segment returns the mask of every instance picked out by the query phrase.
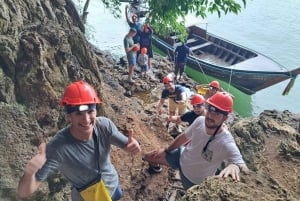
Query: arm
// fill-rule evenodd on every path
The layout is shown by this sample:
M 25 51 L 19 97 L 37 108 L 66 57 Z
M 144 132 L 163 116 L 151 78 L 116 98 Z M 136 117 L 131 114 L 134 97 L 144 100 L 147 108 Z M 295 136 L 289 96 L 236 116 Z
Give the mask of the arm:
M 169 152 L 181 146 L 186 144 L 186 143 L 190 141 L 191 140 L 187 137 L 186 136 L 184 132 L 182 133 L 176 137 L 172 143 L 166 148 L 165 147 L 164 151 Z
M 232 177 L 234 181 L 240 181 L 240 179 L 239 175 L 240 171 L 242 171 L 248 174 L 249 172 L 249 170 L 246 164 L 242 163 L 244 164 L 234 164 L 232 163 L 227 166 L 227 167 L 222 170 L 218 176 L 218 177 L 227 178 L 230 174 L 231 176 Z
M 130 24 L 131 22 L 128 15 L 128 7 L 130 6 L 126 5 L 125 10 L 125 15 L 127 23 Z
M 158 112 L 160 116 L 162 113 L 162 109 L 165 99 L 161 98 L 158 105 Z
M 173 116 L 169 116 L 167 120 L 169 122 L 175 123 L 178 124 L 182 122 L 180 121 L 182 121 L 180 116 L 175 115 Z
M 184 104 L 186 101 L 187 97 L 186 92 L 183 92 L 180 94 L 181 98 L 180 100 L 176 100 L 176 103 L 180 104 Z
M 166 159 L 166 154 L 174 149 L 179 147 L 182 145 L 186 144 L 189 140 L 185 135 L 183 132 L 182 134 L 178 135 L 173 142 L 168 148 L 164 149 L 155 150 L 147 153 L 144 155 L 143 159 L 149 162 L 149 163 L 156 164 L 169 165 Z
M 41 183 L 42 182 L 37 181 L 35 177 L 36 174 L 39 169 L 43 166 L 46 161 L 46 152 L 45 154 L 46 149 L 46 145 L 47 144 L 43 143 L 39 146 L 39 153 L 32 158 L 25 167 L 24 174 L 20 180 L 18 187 L 17 193 L 18 197 L 23 198 L 28 197 L 34 192 L 37 190 Z
M 141 152 L 141 148 L 138 141 L 137 140 L 133 138 L 133 129 L 130 129 L 128 135 L 128 142 L 125 148 L 124 149 L 126 152 L 136 154 Z
M 242 158 L 242 156 L 238 148 L 233 139 L 232 140 L 231 142 L 227 142 L 222 150 L 223 150 L 224 153 L 228 152 L 228 157 L 226 160 L 228 163 L 227 167 L 222 170 L 218 176 L 224 178 L 228 178 L 226 177 L 231 176 L 232 177 L 234 181 L 240 181 L 239 173 L 242 171 L 248 173 L 249 170 L 247 166 Z

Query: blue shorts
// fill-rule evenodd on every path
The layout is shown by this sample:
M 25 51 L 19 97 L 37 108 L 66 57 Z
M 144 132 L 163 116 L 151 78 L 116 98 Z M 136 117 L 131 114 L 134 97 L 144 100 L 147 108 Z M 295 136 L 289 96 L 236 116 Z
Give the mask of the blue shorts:
M 127 57 L 128 62 L 129 66 L 136 66 L 137 62 L 136 57 Z
M 123 192 L 119 184 L 116 189 L 115 190 L 115 191 L 111 197 L 112 201 L 116 201 L 122 198 L 123 196 Z
M 142 65 L 141 68 L 141 72 L 147 72 L 148 68 L 148 66 L 146 65 Z
M 182 172 L 180 164 L 180 156 L 185 147 L 182 146 L 178 148 L 173 150 L 169 153 L 166 154 L 166 159 L 169 165 L 174 169 L 179 169 L 181 180 L 183 186 L 185 190 L 186 190 L 195 185 L 195 184 L 191 182 L 191 181 L 186 178 Z

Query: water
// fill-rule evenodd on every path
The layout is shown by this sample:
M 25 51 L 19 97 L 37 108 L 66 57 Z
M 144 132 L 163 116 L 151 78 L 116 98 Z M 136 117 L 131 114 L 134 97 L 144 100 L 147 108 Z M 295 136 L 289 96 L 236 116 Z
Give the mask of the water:
M 275 0 L 266 0 L 262 1 L 247 1 L 247 7 L 238 15 L 231 14 L 218 18 L 217 14 L 209 15 L 207 20 L 209 24 L 207 27 L 209 32 L 264 54 L 272 58 L 287 68 L 292 69 L 300 67 L 300 1 L 296 0 L 287 0 L 283 1 Z M 128 26 L 123 13 L 121 19 L 116 19 L 101 5 L 100 1 L 92 1 L 89 10 L 88 22 L 89 32 L 94 36 L 89 39 L 102 50 L 108 50 L 118 57 L 125 55 L 123 47 L 123 39 L 128 30 Z M 300 91 L 300 77 L 298 77 L 295 82 L 293 87 L 287 96 L 281 95 L 289 81 L 285 81 L 273 86 L 258 92 L 250 97 L 242 97 L 250 100 L 248 105 L 243 105 L 245 101 L 238 101 L 241 109 L 250 110 L 251 115 L 257 115 L 266 109 L 270 110 L 275 109 L 281 111 L 288 110 L 294 113 L 300 113 L 300 103 L 299 99 Z M 191 17 L 188 23 L 193 25 L 195 18 Z M 122 11 L 126 5 L 122 5 Z M 248 110 L 243 116 L 247 116 Z

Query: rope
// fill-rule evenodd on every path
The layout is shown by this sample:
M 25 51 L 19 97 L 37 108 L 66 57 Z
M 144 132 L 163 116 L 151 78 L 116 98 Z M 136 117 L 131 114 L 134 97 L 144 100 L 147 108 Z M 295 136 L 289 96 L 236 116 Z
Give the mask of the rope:
M 229 79 L 227 92 L 230 92 L 231 84 L 232 76 L 233 72 L 233 68 L 231 68 L 230 73 L 230 78 Z
M 208 79 L 206 74 L 202 68 L 202 67 L 199 61 L 198 60 L 197 58 L 196 61 L 196 62 L 202 73 L 203 74 L 207 84 L 208 83 L 209 83 Z

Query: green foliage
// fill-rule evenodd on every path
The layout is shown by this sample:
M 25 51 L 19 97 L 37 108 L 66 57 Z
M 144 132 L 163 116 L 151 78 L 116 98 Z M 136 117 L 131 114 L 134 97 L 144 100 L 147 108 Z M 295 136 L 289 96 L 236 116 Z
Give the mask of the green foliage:
M 120 6 L 121 8 L 121 4 L 120 0 L 101 0 L 105 6 L 106 8 L 110 9 L 111 13 L 116 17 L 121 17 L 120 12 L 121 14 Z
M 185 30 L 184 23 L 185 25 L 185 16 L 191 13 L 198 17 L 205 18 L 208 13 L 217 13 L 220 18 L 222 13 L 226 14 L 233 13 L 238 14 L 241 10 L 241 5 L 235 0 L 148 0 L 149 12 L 149 16 L 147 20 L 155 29 L 158 33 L 165 35 L 170 31 L 176 30 L 176 31 L 184 34 Z M 242 4 L 246 7 L 246 0 L 242 0 Z M 183 20 L 177 20 L 181 18 Z
M 241 3 L 245 8 L 246 4 L 246 0 L 143 0 L 149 9 L 149 12 L 146 20 L 153 27 L 156 32 L 162 35 L 167 35 L 172 32 L 180 33 L 180 36 L 183 40 L 186 36 L 185 21 L 185 16 L 191 13 L 198 17 L 205 18 L 207 13 L 217 13 L 220 18 L 223 12 L 224 16 L 229 13 L 233 13 L 238 14 L 241 10 Z M 116 17 L 120 17 L 120 0 L 101 0 L 104 4 Z

